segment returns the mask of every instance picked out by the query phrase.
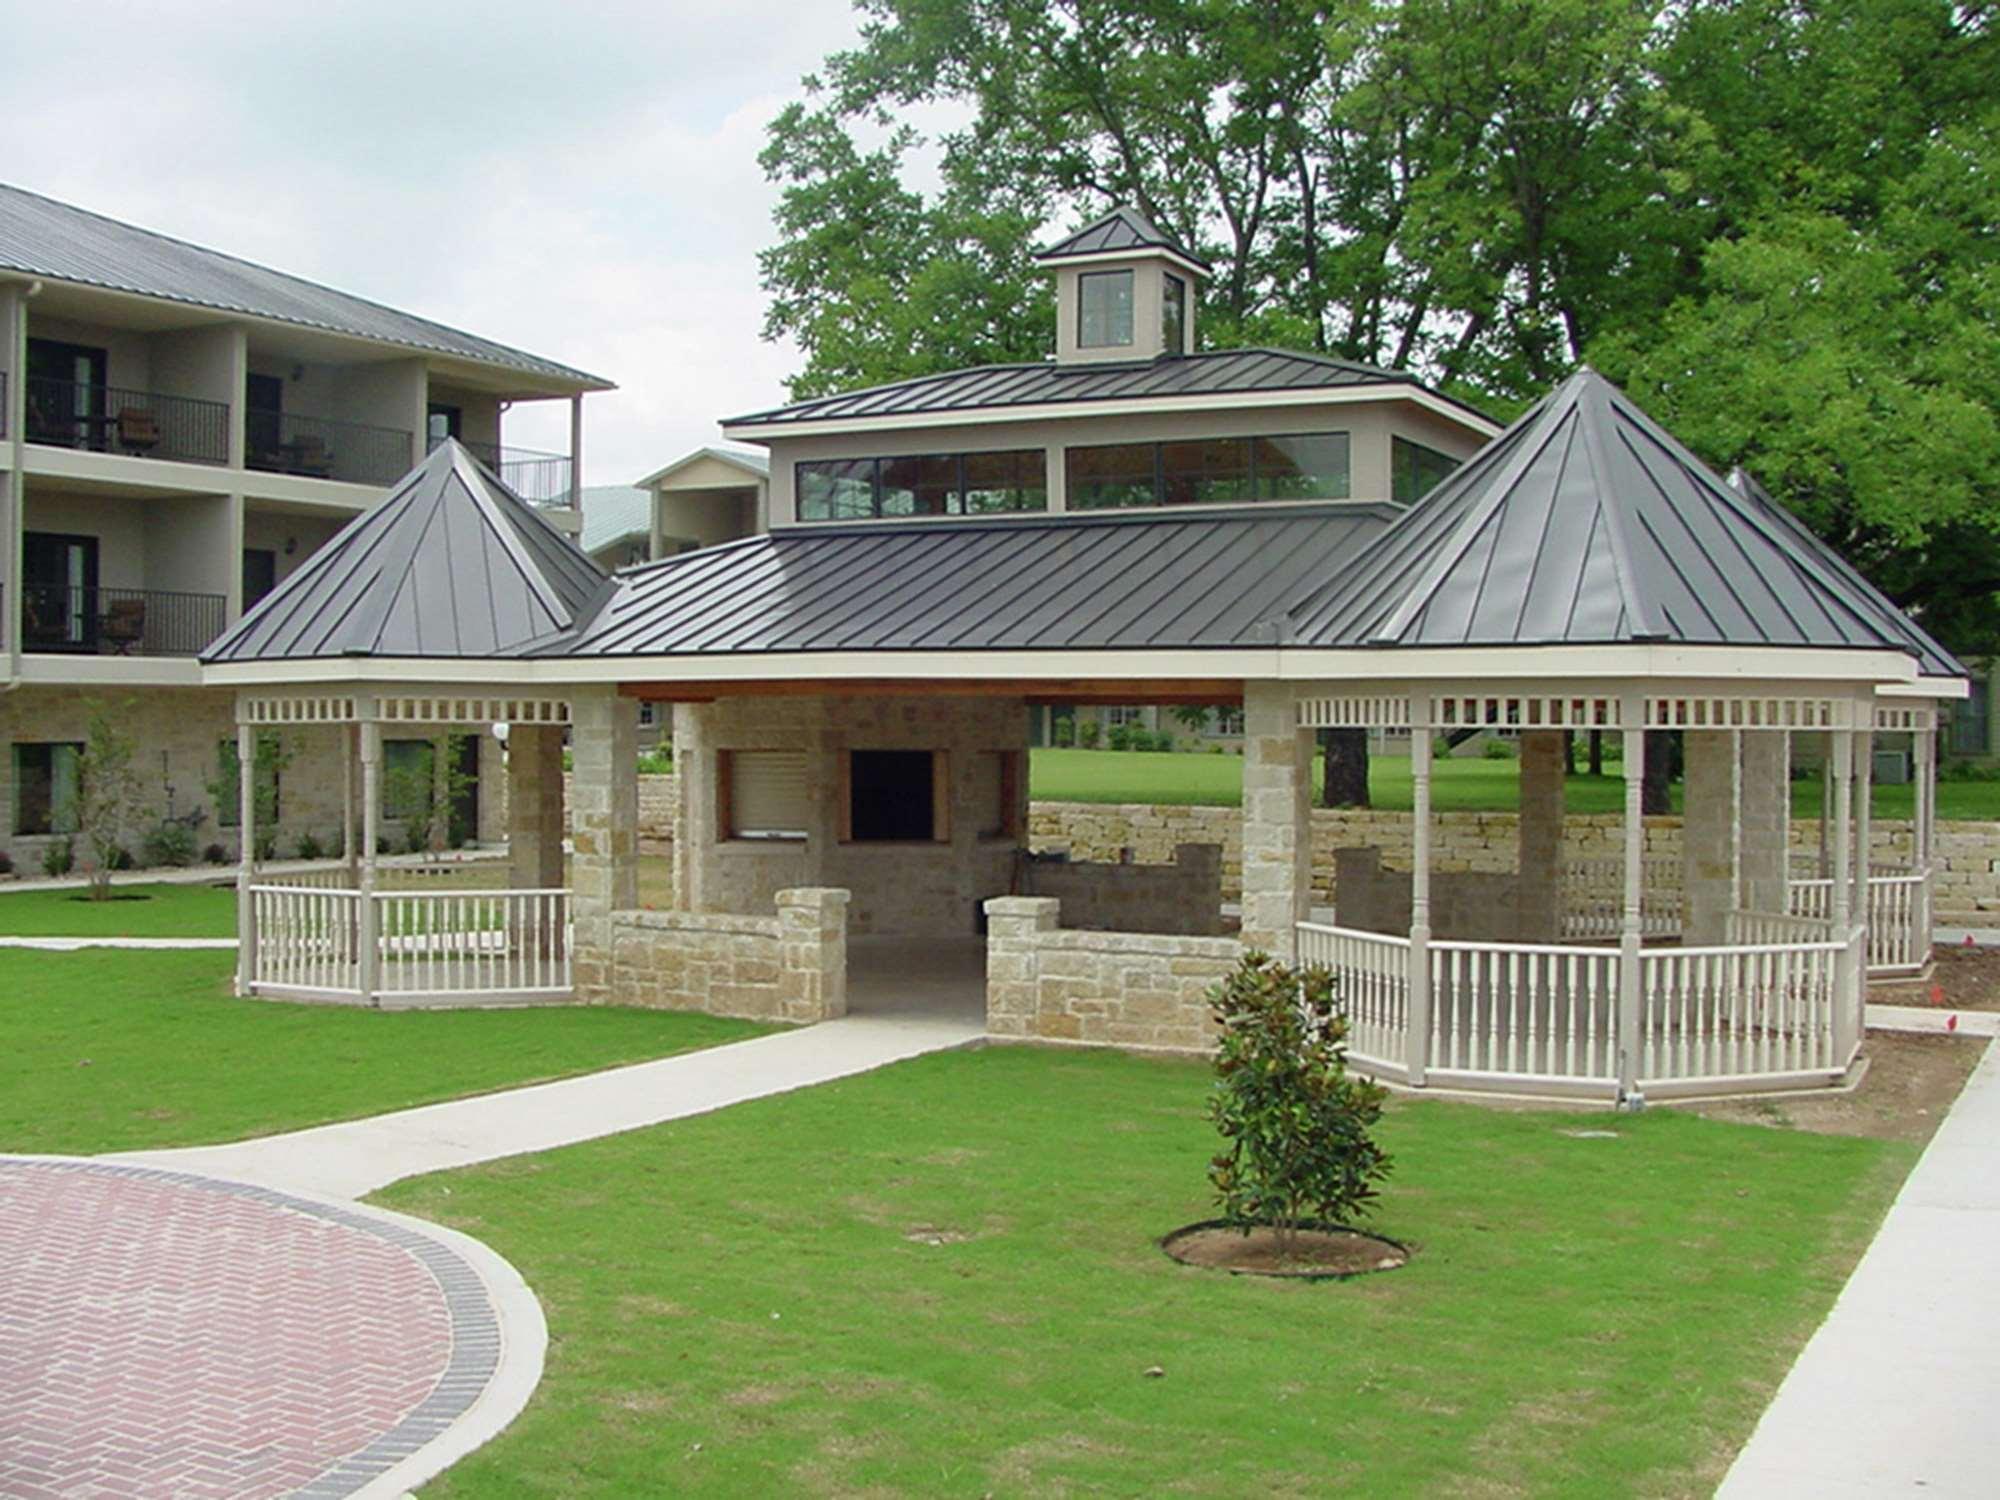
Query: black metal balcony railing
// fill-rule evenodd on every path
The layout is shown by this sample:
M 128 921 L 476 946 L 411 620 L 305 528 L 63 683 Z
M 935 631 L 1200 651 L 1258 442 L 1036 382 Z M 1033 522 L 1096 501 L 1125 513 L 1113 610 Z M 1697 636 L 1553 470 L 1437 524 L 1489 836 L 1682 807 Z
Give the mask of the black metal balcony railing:
M 572 459 L 567 455 L 461 440 L 462 445 L 490 469 L 519 497 L 540 508 L 567 508 L 570 503 Z M 434 438 L 428 442 L 428 450 L 434 450 L 442 440 Z
M 29 375 L 24 384 L 25 406 L 24 436 L 31 443 L 198 463 L 225 464 L 229 453 L 229 409 L 227 403 Z
M 23 649 L 30 652 L 63 652 L 158 656 L 190 656 L 199 654 L 225 628 L 227 601 L 217 594 L 81 586 L 29 581 L 22 586 L 21 640 Z
M 251 469 L 383 486 L 401 478 L 414 464 L 414 436 L 409 430 L 251 408 L 245 413 L 246 465 Z

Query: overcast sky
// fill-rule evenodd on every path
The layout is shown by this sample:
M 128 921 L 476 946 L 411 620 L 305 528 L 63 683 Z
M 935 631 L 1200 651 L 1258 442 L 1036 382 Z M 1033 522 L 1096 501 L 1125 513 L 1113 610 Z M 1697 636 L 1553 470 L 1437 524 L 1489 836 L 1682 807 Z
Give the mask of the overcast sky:
M 796 351 L 763 343 L 755 253 L 769 241 L 772 193 L 756 164 L 765 126 L 827 52 L 856 37 L 846 0 L 736 0 L 730 4 L 363 0 L 313 4 L 95 0 L 86 8 L 0 0 L 9 41 L 0 58 L 8 140 L 0 180 L 424 315 L 607 377 L 621 389 L 586 400 L 586 483 L 628 483 L 700 443 L 718 441 L 717 419 L 777 402 Z M 516 407 L 507 420 L 509 442 L 565 451 L 567 407 Z

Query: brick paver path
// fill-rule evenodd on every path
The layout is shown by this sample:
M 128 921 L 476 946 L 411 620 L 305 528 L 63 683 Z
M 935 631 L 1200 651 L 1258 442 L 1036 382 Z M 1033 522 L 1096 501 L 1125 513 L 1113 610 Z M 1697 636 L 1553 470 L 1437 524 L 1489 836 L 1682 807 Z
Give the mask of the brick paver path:
M 448 1426 L 482 1390 L 497 1358 L 498 1332 L 478 1281 L 450 1250 L 401 1226 L 271 1191 L 142 1167 L 0 1158 L 0 1494 L 18 1500 L 40 1497 L 240 1497 L 348 1494 Z

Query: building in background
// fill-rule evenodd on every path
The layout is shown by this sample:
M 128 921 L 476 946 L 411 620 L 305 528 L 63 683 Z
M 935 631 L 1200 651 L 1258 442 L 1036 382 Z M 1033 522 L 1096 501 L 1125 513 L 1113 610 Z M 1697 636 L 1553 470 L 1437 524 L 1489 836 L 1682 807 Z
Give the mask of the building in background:
M 0 674 L 0 851 L 30 871 L 60 834 L 92 703 L 110 703 L 137 740 L 160 811 L 204 844 L 230 845 L 234 808 L 216 794 L 234 779 L 234 715 L 228 694 L 202 689 L 195 655 L 310 559 L 345 522 L 373 508 L 437 441 L 453 436 L 564 532 L 577 533 L 582 397 L 610 383 L 559 363 L 382 305 L 11 187 L 0 187 Z M 340 793 L 302 763 L 277 770 L 281 842 L 330 837 Z M 505 443 L 505 411 L 525 401 L 569 402 L 572 454 L 523 450 Z M 479 822 L 475 788 L 460 821 Z

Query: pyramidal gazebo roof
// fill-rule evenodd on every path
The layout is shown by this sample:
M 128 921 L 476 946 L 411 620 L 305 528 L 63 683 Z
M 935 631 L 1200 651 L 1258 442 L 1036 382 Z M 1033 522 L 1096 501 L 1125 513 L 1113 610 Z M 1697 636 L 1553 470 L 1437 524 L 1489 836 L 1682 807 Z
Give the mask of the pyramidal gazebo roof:
M 210 647 L 202 659 L 216 663 L 340 657 L 494 657 L 519 653 L 572 628 L 598 606 L 611 589 L 610 580 L 591 560 L 456 442 L 447 440 L 398 484 L 381 504 L 351 523 Z
M 1957 663 L 1811 533 L 1768 499 L 1730 488 L 1603 377 L 1586 368 L 1569 378 L 1291 610 L 1287 638 L 1294 645 L 1329 647 L 1422 647 L 1640 643 L 1893 649 L 1917 656 L 1926 675 L 1962 675 Z
M 1067 259 L 1126 251 L 1165 250 L 1206 274 L 1211 269 L 1209 264 L 1159 228 L 1139 210 L 1130 206 L 1120 206 L 1034 255 L 1035 262 L 1044 264 Z

